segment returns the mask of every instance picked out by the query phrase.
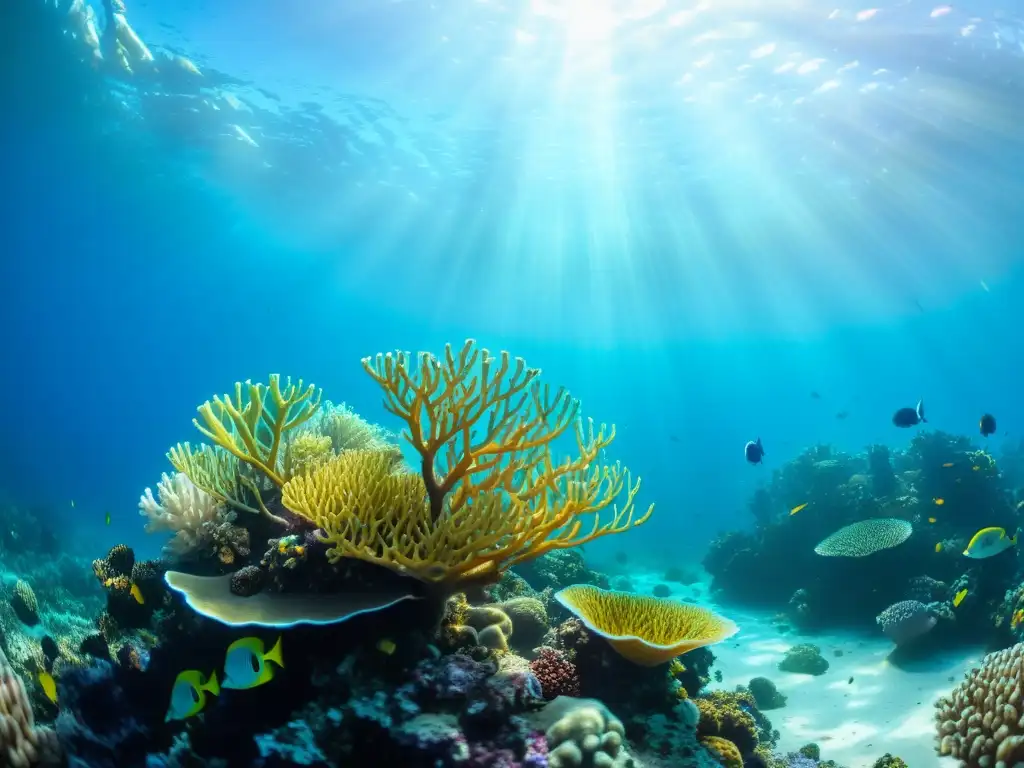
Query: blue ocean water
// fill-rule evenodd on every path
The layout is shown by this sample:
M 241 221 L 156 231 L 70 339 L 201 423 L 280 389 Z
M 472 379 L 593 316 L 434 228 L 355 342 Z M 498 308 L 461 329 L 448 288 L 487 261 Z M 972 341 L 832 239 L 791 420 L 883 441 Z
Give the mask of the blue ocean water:
M 642 529 L 587 546 L 599 560 L 623 548 L 667 561 L 698 560 L 715 532 L 750 522 L 745 501 L 773 469 L 819 441 L 854 451 L 877 441 L 902 448 L 911 435 L 892 429 L 891 411 L 924 398 L 932 426 L 974 436 L 980 412 L 998 413 L 1000 430 L 987 444 L 1021 440 L 1019 309 L 1024 292 L 1020 218 L 1022 23 L 1008 4 L 891 2 L 877 7 L 766 2 L 312 2 L 294 7 L 262 2 L 132 2 L 127 15 L 141 40 L 168 63 L 160 74 L 94 69 L 67 23 L 67 2 L 8 0 L 0 11 L 9 39 L 0 87 L 2 321 L 7 374 L 0 385 L 4 414 L 0 487 L 20 503 L 45 507 L 73 545 L 95 551 L 121 540 L 153 553 L 161 542 L 143 534 L 137 496 L 167 471 L 166 449 L 197 436 L 190 422 L 198 404 L 242 380 L 279 372 L 315 382 L 331 398 L 391 427 L 359 358 L 394 348 L 437 352 L 468 337 L 522 357 L 582 400 L 584 414 L 619 427 L 612 454 L 643 478 L 642 501 L 657 503 L 656 516 Z M 744 463 L 742 445 L 760 435 L 767 452 L 763 467 Z M 194 61 L 201 77 L 173 64 L 175 55 Z

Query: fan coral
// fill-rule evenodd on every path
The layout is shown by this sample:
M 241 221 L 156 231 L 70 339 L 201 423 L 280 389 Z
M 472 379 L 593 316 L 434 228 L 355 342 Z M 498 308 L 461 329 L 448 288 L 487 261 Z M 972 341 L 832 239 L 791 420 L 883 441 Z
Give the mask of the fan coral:
M 627 659 L 642 666 L 656 666 L 694 649 L 720 642 L 736 633 L 739 629 L 733 622 L 699 606 L 625 592 L 608 591 L 589 585 L 578 585 L 556 592 L 555 599 L 581 619 L 588 628 L 607 640 L 614 650 Z
M 929 611 L 927 606 L 917 600 L 904 600 L 891 605 L 876 617 L 876 621 L 881 627 L 884 633 L 898 645 L 909 641 L 931 630 L 937 622 L 937 618 Z
M 545 647 L 540 649 L 536 659 L 529 663 L 530 668 L 536 676 L 540 684 L 545 699 L 551 700 L 559 696 L 579 696 L 579 689 L 580 683 L 577 669 L 564 653 L 555 649 Z
M 166 546 L 167 555 L 186 556 L 208 545 L 210 536 L 209 525 L 231 524 L 234 514 L 225 510 L 215 498 L 200 488 L 183 472 L 178 472 L 172 477 L 164 473 L 157 487 L 158 501 L 150 488 L 146 488 L 139 502 L 140 514 L 148 519 L 146 531 L 151 533 L 164 531 L 173 532 L 173 536 Z
M 36 727 L 31 703 L 22 680 L 12 668 L 5 654 L 0 649 L 0 764 L 8 768 L 32 768 L 36 766 L 58 765 L 60 761 L 60 748 L 55 734 L 50 728 Z
M 973 669 L 951 693 L 936 702 L 939 754 L 957 757 L 966 768 L 988 768 L 1014 765 L 1024 760 L 1024 727 L 1020 725 L 1022 686 L 1024 679 L 1024 644 L 1017 644 L 1010 648 L 984 656 L 981 667 Z
M 901 544 L 909 538 L 913 531 L 911 523 L 897 518 L 875 518 L 858 522 L 844 527 L 829 536 L 818 544 L 814 550 L 818 555 L 834 557 L 863 557 Z
M 497 581 L 507 568 L 553 550 L 577 546 L 601 536 L 622 532 L 647 521 L 654 507 L 635 521 L 633 501 L 639 487 L 619 465 L 598 465 L 600 455 L 614 438 L 614 430 L 585 428 L 577 416 L 579 404 L 562 389 L 553 394 L 536 379 L 540 372 L 517 358 L 513 371 L 507 352 L 497 360 L 470 339 L 456 355 L 448 345 L 443 360 L 425 353 L 414 359 L 403 351 L 362 360 L 365 371 L 383 388 L 385 409 L 406 421 L 405 437 L 422 457 L 419 475 L 397 472 L 383 460 L 392 451 L 345 451 L 306 476 L 295 476 L 285 484 L 282 499 L 287 508 L 321 528 L 332 560 L 350 556 L 380 565 L 436 586 L 442 595 Z M 575 424 L 579 456 L 557 464 L 551 454 L 551 444 Z M 592 530 L 583 533 L 583 518 L 610 507 L 625 489 L 626 499 L 603 526 L 596 513 Z
M 739 750 L 736 745 L 727 739 L 712 736 L 701 739 L 701 743 L 717 757 L 725 768 L 743 768 L 743 760 Z

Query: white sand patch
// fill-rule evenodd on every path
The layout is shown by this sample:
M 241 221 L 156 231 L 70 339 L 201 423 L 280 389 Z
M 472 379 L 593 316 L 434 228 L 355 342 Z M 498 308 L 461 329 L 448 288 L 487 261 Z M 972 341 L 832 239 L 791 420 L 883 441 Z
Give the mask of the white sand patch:
M 893 646 L 884 636 L 833 633 L 809 635 L 779 633 L 768 614 L 748 612 L 712 604 L 706 585 L 669 584 L 673 597 L 699 603 L 734 620 L 740 627 L 739 634 L 712 648 L 717 658 L 714 669 L 722 671 L 722 682 L 712 682 L 709 688 L 731 690 L 757 676 L 768 677 L 788 699 L 786 707 L 765 713 L 781 733 L 778 751 L 794 751 L 808 742 L 818 743 L 824 759 L 832 759 L 849 768 L 870 768 L 886 751 L 900 756 L 913 768 L 950 768 L 956 761 L 938 756 L 935 751 L 934 700 L 957 685 L 968 670 L 981 662 L 982 649 L 948 652 L 901 669 L 886 659 Z M 813 676 L 782 672 L 776 666 L 790 646 L 809 642 L 819 647 L 830 666 L 825 675 Z M 660 581 L 657 577 L 631 576 L 636 591 L 649 594 Z

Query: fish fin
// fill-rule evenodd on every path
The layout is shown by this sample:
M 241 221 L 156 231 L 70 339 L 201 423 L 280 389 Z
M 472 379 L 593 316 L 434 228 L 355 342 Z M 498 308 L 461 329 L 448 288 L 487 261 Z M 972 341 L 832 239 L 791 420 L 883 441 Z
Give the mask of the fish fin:
M 282 636 L 279 636 L 274 646 L 264 657 L 264 662 L 274 662 L 279 667 L 283 669 L 284 667 L 282 655 Z
M 216 670 L 212 670 L 208 681 L 200 689 L 206 691 L 214 695 L 219 695 L 220 691 L 220 686 L 219 686 L 216 674 Z

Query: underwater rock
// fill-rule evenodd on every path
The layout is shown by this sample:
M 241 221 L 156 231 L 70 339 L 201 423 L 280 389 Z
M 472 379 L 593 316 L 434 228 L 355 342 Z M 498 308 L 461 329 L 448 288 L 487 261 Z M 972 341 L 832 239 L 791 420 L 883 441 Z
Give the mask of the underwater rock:
M 543 637 L 550 627 L 546 610 L 543 602 L 537 598 L 526 596 L 515 598 L 499 603 L 496 607 L 503 611 L 511 622 L 512 629 L 510 640 L 512 646 L 517 650 L 528 653 L 542 642 Z
M 751 679 L 748 685 L 748 689 L 753 697 L 759 709 L 764 710 L 770 710 L 784 707 L 787 701 L 787 697 L 778 691 L 776 685 L 769 679 L 765 677 L 756 677 Z
M 783 659 L 778 665 L 780 671 L 819 676 L 823 674 L 829 669 L 829 662 L 821 655 L 820 648 L 812 644 L 799 644 L 787 650 Z
M 672 591 L 670 587 L 664 583 L 656 584 L 652 590 L 653 597 L 661 598 L 667 598 L 672 595 Z

